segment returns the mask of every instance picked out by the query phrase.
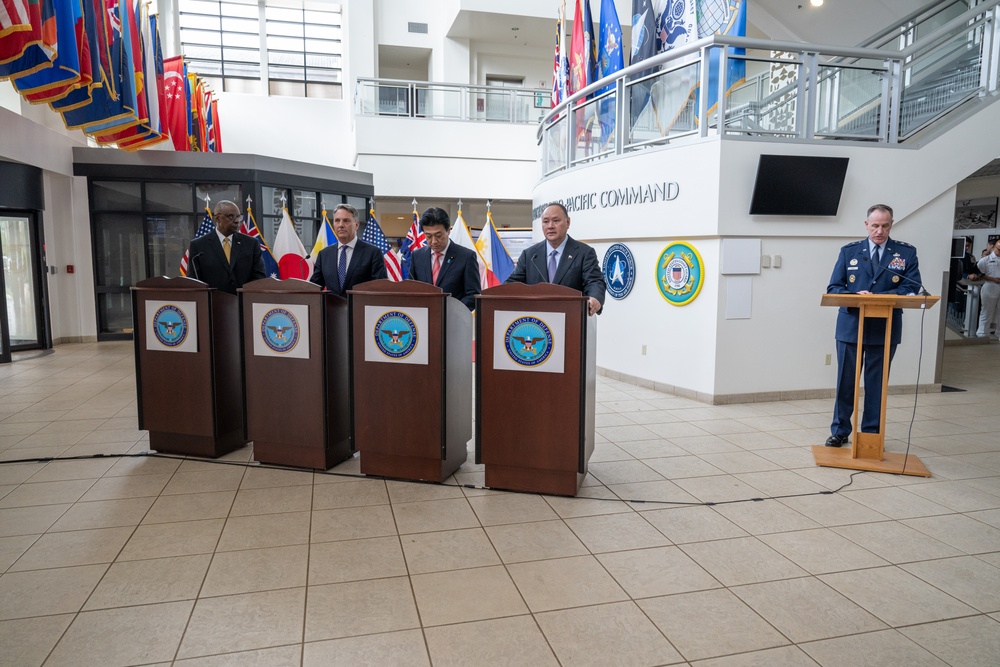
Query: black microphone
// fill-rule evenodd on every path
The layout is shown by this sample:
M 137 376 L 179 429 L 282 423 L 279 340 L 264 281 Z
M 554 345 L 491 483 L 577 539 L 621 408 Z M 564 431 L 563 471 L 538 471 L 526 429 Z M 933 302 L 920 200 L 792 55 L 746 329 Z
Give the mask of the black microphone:
M 923 296 L 930 296 L 930 294 L 922 284 L 915 280 L 893 269 L 879 265 L 874 262 L 867 256 L 862 256 L 862 259 L 876 267 L 877 269 L 887 271 L 894 275 L 898 276 L 913 285 L 915 285 L 919 288 L 918 295 Z
M 199 280 L 197 266 L 197 261 L 199 257 L 205 253 L 201 252 L 192 257 L 189 263 L 191 267 L 194 271 L 194 279 Z

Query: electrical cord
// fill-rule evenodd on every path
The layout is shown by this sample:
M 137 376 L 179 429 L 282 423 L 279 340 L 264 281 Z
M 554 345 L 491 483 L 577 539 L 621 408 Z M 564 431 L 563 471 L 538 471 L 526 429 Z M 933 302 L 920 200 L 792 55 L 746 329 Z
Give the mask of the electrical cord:
M 45 463 L 59 461 L 88 460 L 107 458 L 153 458 L 186 461 L 250 468 L 298 472 L 359 479 L 370 479 L 432 485 L 479 490 L 505 490 L 470 484 L 454 484 L 438 483 L 419 480 L 410 480 L 354 473 L 343 473 L 326 470 L 288 467 L 256 462 L 227 461 L 215 459 L 194 459 L 184 456 L 149 451 L 136 453 L 110 454 L 98 454 L 81 456 L 28 458 L 15 460 L 0 461 L 1 465 L 27 463 Z M 653 504 L 677 506 L 713 506 L 781 499 L 835 494 L 852 485 L 855 476 L 866 471 L 858 471 L 850 474 L 850 480 L 836 489 L 806 493 L 768 496 L 722 501 L 712 501 L 694 502 L 636 499 L 623 498 L 606 486 L 616 498 L 587 498 L 591 500 L 621 501 L 632 504 Z M 513 493 L 517 491 L 507 491 Z

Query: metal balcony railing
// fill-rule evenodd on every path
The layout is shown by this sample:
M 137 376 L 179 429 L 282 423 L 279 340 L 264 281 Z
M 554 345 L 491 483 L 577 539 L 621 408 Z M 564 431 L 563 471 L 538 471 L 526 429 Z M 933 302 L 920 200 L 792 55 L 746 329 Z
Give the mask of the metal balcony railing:
M 423 82 L 390 79 L 358 78 L 355 97 L 356 113 L 365 116 L 385 116 L 470 121 L 479 121 L 524 124 L 537 124 L 551 107 L 551 90 L 540 89 Z
M 866 46 L 852 48 L 719 36 L 708 38 L 637 63 L 578 92 L 544 116 L 538 132 L 543 177 L 588 162 L 674 141 L 732 135 L 789 137 L 804 140 L 849 140 L 895 144 L 906 140 L 971 98 L 997 95 L 1000 65 L 1000 0 L 987 0 L 968 10 L 968 3 L 937 3 L 906 18 L 903 24 L 874 36 Z M 711 90 L 718 101 L 711 104 L 702 92 Z

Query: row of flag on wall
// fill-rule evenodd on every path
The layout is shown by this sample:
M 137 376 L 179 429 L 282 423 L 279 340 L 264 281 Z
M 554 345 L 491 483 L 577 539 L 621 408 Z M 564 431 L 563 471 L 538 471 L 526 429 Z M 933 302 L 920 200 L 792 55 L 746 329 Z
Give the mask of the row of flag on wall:
M 280 279 L 296 278 L 306 280 L 311 276 L 315 258 L 321 250 L 337 243 L 332 224 L 324 209 L 315 242 L 308 252 L 296 232 L 287 208 L 282 208 L 282 217 L 273 245 L 269 247 L 261 234 L 248 199 L 245 218 L 239 231 L 256 239 L 260 243 L 267 276 Z M 514 263 L 497 232 L 491 213 L 487 210 L 487 223 L 474 243 L 460 207 L 450 237 L 451 241 L 477 253 L 481 285 L 485 288 L 502 284 L 513 271 Z M 398 252 L 391 248 L 371 207 L 360 239 L 377 247 L 382 251 L 389 279 L 398 282 L 407 278 L 413 252 L 426 245 L 426 238 L 419 224 L 419 216 L 414 202 L 413 219 L 406 237 L 402 241 Z M 215 227 L 210 209 L 206 203 L 205 212 L 194 238 L 215 232 Z M 188 276 L 188 255 L 186 251 L 180 262 L 180 275 Z
M 713 34 L 746 36 L 746 0 L 632 0 L 631 65 Z M 591 84 L 624 68 L 624 60 L 621 28 L 613 0 L 601 0 L 598 36 L 596 40 L 589 0 L 576 0 L 573 28 L 567 49 L 565 30 L 566 0 L 563 0 L 557 19 L 551 102 L 552 107 Z M 674 122 L 691 96 L 697 94 L 698 77 L 692 67 L 672 76 L 633 86 L 631 94 L 631 118 L 633 123 L 650 104 L 661 133 L 665 133 Z M 599 123 L 603 137 L 611 137 L 615 123 L 614 100 L 606 97 L 585 120 L 581 111 L 577 121 L 578 133 L 591 131 L 594 120 Z M 719 52 L 713 48 L 709 65 L 708 109 L 714 109 L 718 97 Z M 745 78 L 745 63 L 740 59 L 729 59 L 726 73 L 730 88 Z M 595 98 L 614 88 L 609 85 L 587 97 Z M 657 68 L 650 68 L 631 78 L 637 79 L 655 72 Z M 744 49 L 731 49 L 730 53 L 743 55 Z
M 47 104 L 60 115 L 68 129 L 80 129 L 103 145 L 113 145 L 126 150 L 134 150 L 172 140 L 175 150 L 222 151 L 217 104 L 201 78 L 188 70 L 181 56 L 163 60 L 157 15 L 150 15 L 146 2 L 131 0 L 0 0 L 0 80 L 9 80 L 22 97 L 33 104 Z

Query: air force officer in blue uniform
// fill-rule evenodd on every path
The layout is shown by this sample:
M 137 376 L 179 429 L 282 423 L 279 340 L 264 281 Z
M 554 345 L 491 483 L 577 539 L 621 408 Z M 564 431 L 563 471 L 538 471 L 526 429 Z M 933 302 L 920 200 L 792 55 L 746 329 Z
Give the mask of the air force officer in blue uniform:
M 868 238 L 844 246 L 841 250 L 827 289 L 829 294 L 913 294 L 922 290 L 916 250 L 913 246 L 890 238 L 889 234 L 893 221 L 893 211 L 888 205 L 876 204 L 870 208 L 864 224 L 868 232 Z M 851 421 L 853 411 L 859 313 L 857 308 L 840 308 L 836 328 L 838 360 L 837 395 L 830 437 L 825 444 L 831 447 L 839 447 L 846 443 L 852 430 Z M 861 432 L 879 432 L 885 333 L 885 320 L 866 317 L 862 352 L 863 356 L 865 396 Z M 894 308 L 889 350 L 890 362 L 901 337 L 902 311 Z

